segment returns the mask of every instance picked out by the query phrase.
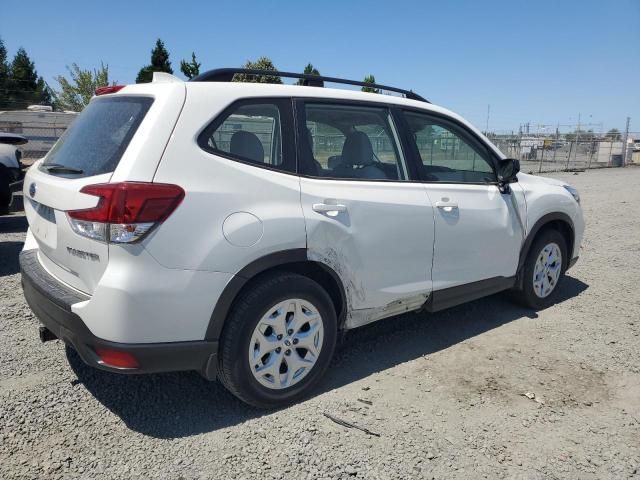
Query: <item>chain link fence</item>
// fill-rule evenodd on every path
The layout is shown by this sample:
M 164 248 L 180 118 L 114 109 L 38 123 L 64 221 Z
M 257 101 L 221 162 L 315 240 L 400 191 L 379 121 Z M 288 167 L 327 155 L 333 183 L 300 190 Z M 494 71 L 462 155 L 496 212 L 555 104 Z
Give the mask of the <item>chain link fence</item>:
M 640 164 L 640 132 L 630 132 L 625 149 L 624 134 L 619 138 L 612 139 L 590 133 L 588 138 L 582 139 L 571 134 L 558 134 L 551 137 L 540 135 L 520 135 L 489 133 L 488 137 L 506 156 L 520 160 L 522 171 L 536 173 L 552 171 L 575 170 L 609 167 L 619 167 L 625 164 Z M 0 132 L 16 133 L 27 137 L 29 142 L 21 148 L 23 161 L 27 165 L 45 155 L 78 114 L 71 112 L 25 111 L 0 111 Z
M 625 164 L 640 164 L 640 142 L 634 142 L 634 138 L 640 139 L 640 133 L 630 133 L 625 147 L 624 139 L 613 139 L 605 137 L 592 137 L 586 140 L 575 139 L 573 135 L 565 135 L 552 138 L 546 137 L 534 137 L 499 135 L 488 135 L 493 143 L 508 157 L 520 159 L 522 171 L 537 173 L 548 171 L 582 170 L 594 168 L 619 167 Z

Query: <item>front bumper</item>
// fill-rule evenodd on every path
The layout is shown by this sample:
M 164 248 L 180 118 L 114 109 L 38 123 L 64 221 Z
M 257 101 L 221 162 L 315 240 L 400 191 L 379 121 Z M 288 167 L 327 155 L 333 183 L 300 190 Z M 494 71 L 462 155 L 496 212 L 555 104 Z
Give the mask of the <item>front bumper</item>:
M 37 249 L 22 251 L 19 257 L 24 295 L 31 309 L 45 327 L 66 344 L 74 348 L 85 363 L 99 369 L 120 373 L 150 373 L 176 371 L 196 370 L 208 379 L 213 380 L 216 376 L 218 343 L 214 341 L 199 341 L 156 343 L 124 343 L 107 341 L 94 336 L 78 315 L 72 312 L 71 305 L 89 300 L 91 297 L 80 293 L 59 282 L 42 267 L 37 257 Z M 95 351 L 100 348 L 132 353 L 139 362 L 139 368 L 131 369 L 123 369 L 103 364 Z

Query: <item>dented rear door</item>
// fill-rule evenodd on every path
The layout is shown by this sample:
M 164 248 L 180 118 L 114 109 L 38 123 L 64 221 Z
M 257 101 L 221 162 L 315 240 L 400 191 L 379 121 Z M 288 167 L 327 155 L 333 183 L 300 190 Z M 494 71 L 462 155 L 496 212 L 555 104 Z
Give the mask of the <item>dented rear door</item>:
M 425 303 L 431 291 L 431 274 L 434 237 L 434 213 L 423 184 L 410 182 L 390 111 L 381 107 L 374 108 L 346 105 L 333 107 L 325 102 L 315 105 L 310 101 L 296 107 L 301 138 L 308 140 L 309 145 L 300 144 L 299 159 L 310 163 L 314 171 L 301 177 L 301 202 L 306 224 L 308 257 L 331 267 L 340 277 L 345 288 L 348 304 L 347 328 L 352 328 L 382 318 L 418 308 Z M 352 169 L 336 166 L 341 163 L 366 162 L 370 143 L 378 168 L 362 173 L 366 166 L 354 165 Z M 356 178 L 338 178 L 349 175 L 374 175 L 384 169 L 390 178 L 382 179 Z M 352 145 L 356 136 L 361 145 Z

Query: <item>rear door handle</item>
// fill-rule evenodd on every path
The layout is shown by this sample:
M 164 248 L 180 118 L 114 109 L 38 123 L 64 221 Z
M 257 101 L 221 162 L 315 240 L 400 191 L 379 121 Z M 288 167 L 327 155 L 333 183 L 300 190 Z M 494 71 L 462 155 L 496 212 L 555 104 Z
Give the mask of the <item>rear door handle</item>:
M 458 208 L 458 206 L 457 202 L 453 201 L 437 201 L 435 204 L 437 208 L 439 208 L 446 212 L 450 212 Z
M 336 216 L 338 213 L 347 211 L 347 206 L 340 204 L 335 204 L 317 203 L 312 205 L 313 211 L 331 216 Z

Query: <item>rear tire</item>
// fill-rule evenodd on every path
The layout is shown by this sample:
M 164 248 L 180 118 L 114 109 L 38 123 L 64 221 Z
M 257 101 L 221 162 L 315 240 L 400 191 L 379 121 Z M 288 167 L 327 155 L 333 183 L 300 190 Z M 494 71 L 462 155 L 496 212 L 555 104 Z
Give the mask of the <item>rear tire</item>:
M 523 305 L 537 310 L 546 308 L 554 303 L 557 296 L 558 286 L 564 277 L 568 263 L 568 256 L 566 242 L 563 236 L 557 230 L 549 229 L 540 233 L 534 241 L 527 255 L 522 271 L 523 285 L 521 290 L 515 292 L 516 300 Z
M 259 408 L 277 408 L 296 402 L 307 394 L 319 381 L 329 366 L 335 348 L 337 333 L 337 318 L 331 298 L 318 283 L 301 275 L 290 273 L 279 273 L 262 278 L 241 293 L 225 323 L 220 343 L 218 372 L 219 378 L 228 390 L 244 402 Z M 310 345 L 308 350 L 304 345 Z
M 9 214 L 9 208 L 12 198 L 12 194 L 9 185 L 9 176 L 4 168 L 0 168 L 0 215 Z

